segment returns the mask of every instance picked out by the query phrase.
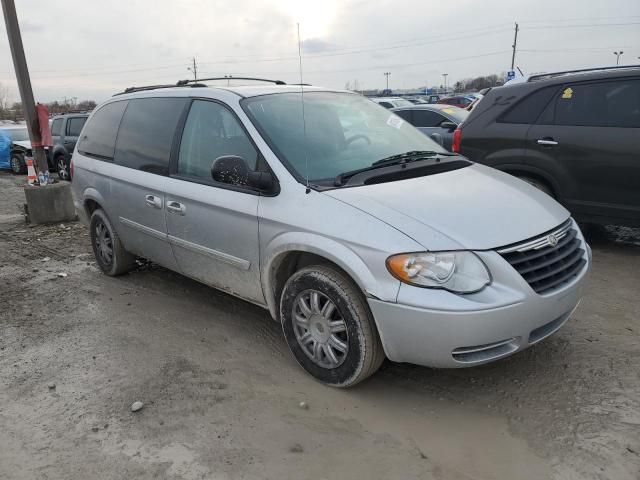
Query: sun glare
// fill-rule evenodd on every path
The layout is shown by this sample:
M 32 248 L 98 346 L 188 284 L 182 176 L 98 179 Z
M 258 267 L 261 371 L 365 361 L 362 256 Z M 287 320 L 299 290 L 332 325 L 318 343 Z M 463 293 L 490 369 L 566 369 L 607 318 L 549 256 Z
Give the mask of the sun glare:
M 291 17 L 293 22 L 300 23 L 300 31 L 302 39 L 319 38 L 325 37 L 329 34 L 330 27 L 336 15 L 337 5 L 338 2 L 334 0 L 277 0 L 276 4 L 279 10 Z

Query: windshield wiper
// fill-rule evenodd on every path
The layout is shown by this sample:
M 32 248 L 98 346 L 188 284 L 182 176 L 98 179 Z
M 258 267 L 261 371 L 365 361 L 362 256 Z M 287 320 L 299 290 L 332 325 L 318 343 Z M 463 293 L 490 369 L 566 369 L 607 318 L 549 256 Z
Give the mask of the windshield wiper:
M 419 160 L 426 157 L 441 156 L 454 156 L 458 154 L 447 152 L 425 151 L 411 151 L 401 154 L 393 155 L 374 162 L 373 161 L 372 166 L 385 165 L 399 164 L 406 163 L 413 161 Z
M 393 155 L 374 162 L 368 167 L 363 168 L 342 173 L 335 177 L 334 182 L 335 187 L 344 185 L 345 181 L 357 174 L 368 171 L 392 165 L 401 165 L 438 156 L 457 156 L 457 154 L 448 152 L 424 151 L 411 151 L 401 154 Z

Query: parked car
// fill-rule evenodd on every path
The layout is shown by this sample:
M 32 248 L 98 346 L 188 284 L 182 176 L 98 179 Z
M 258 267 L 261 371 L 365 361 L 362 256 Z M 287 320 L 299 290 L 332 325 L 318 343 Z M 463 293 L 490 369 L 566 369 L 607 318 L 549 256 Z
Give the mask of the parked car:
M 414 104 L 408 100 L 398 97 L 369 97 L 369 99 L 388 109 L 406 106 L 411 106 Z
M 640 66 L 555 73 L 531 76 L 525 81 L 491 89 L 456 133 L 455 149 L 474 161 L 486 164 L 519 177 L 554 197 L 582 221 L 603 224 L 609 223 L 640 226 Z
M 453 96 L 451 97 L 443 98 L 438 101 L 439 104 L 445 104 L 458 107 L 463 109 L 470 105 L 475 99 L 473 97 L 463 96 Z
M 69 168 L 71 157 L 81 131 L 88 117 L 88 113 L 71 113 L 53 117 L 51 124 L 51 131 L 53 143 L 52 156 L 52 160 L 55 170 L 61 180 L 70 180 L 70 172 Z
M 487 363 L 525 349 L 560 329 L 578 304 L 590 262 L 590 250 L 569 212 L 547 195 L 519 179 L 452 154 L 394 114 L 355 93 L 286 85 L 191 89 L 188 81 L 179 87 L 131 89 L 106 101 L 93 112 L 82 132 L 72 160 L 74 201 L 80 218 L 87 223 L 97 264 L 105 274 L 115 276 L 129 271 L 137 255 L 266 308 L 281 325 L 287 342 L 297 362 L 316 379 L 337 387 L 352 386 L 375 372 L 384 358 L 434 367 L 465 367 Z
M 2 142 L 5 143 L 8 136 L 9 141 L 8 156 L 9 156 L 8 165 L 5 163 L 7 159 L 0 158 L 0 162 L 8 167 L 15 174 L 25 174 L 27 171 L 25 156 L 32 156 L 31 143 L 26 125 L 0 125 L 0 134 L 5 140 Z M 50 160 L 49 149 L 45 148 L 46 153 L 50 168 L 52 168 Z M 4 153 L 2 156 L 6 157 L 8 153 Z M 5 146 L 4 151 L 8 152 Z
M 469 114 L 467 111 L 447 105 L 437 104 L 428 104 L 424 105 L 414 105 L 410 107 L 393 108 L 392 111 L 405 120 L 414 126 L 423 133 L 431 138 L 450 151 L 452 147 L 453 133 L 461 122 L 465 120 Z

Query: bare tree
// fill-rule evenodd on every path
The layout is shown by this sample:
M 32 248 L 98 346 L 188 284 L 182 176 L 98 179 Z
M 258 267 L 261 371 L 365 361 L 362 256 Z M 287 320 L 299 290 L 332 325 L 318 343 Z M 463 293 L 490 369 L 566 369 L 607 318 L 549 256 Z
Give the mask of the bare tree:
M 9 112 L 9 97 L 10 91 L 9 87 L 0 83 L 0 119 L 8 118 Z

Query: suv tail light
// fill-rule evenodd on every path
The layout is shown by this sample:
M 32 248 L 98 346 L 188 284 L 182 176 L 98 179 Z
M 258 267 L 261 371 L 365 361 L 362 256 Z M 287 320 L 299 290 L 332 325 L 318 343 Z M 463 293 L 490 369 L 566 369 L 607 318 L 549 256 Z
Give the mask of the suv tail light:
M 459 126 L 453 133 L 452 146 L 452 151 L 455 153 L 460 153 L 461 147 L 461 141 L 462 131 Z
M 73 156 L 70 161 L 69 170 L 69 180 L 72 181 L 73 179 L 74 173 L 74 169 Z

